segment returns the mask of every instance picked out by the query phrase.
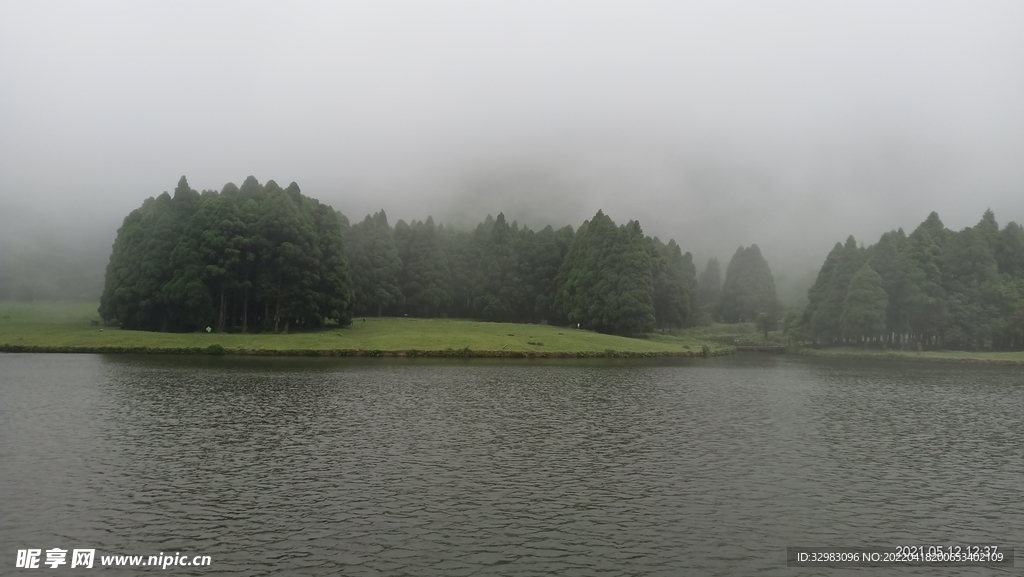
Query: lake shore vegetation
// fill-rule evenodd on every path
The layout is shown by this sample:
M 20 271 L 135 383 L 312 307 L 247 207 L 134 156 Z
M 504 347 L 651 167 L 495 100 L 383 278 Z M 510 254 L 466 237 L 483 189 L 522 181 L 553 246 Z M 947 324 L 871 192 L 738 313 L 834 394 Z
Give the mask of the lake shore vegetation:
M 565 325 L 610 334 L 636 337 L 653 331 L 678 329 L 695 324 L 697 280 L 692 258 L 674 242 L 645 236 L 637 220 L 619 226 L 601 211 L 578 227 L 546 227 L 538 232 L 490 215 L 471 232 L 435 224 L 432 218 L 390 224 L 383 209 L 352 226 L 343 214 L 302 194 L 294 182 L 284 189 L 271 180 L 262 185 L 250 175 L 240 187 L 228 182 L 221 191 L 191 189 L 184 175 L 173 192 L 150 198 L 126 217 L 116 237 L 107 271 L 99 312 L 106 325 L 161 332 L 253 333 L 303 331 L 348 325 L 354 317 L 458 318 L 487 321 Z
M 947 229 L 934 211 L 909 236 L 901 229 L 884 233 L 876 244 L 864 248 L 851 236 L 843 243 L 837 243 L 827 257 L 809 293 L 809 303 L 800 314 L 787 317 L 785 324 L 791 340 L 818 348 L 855 347 L 902 351 L 1024 351 L 1024 229 L 1013 221 L 1000 229 L 990 209 L 976 225 L 957 232 Z
M 398 317 L 360 317 L 347 326 L 329 326 L 320 330 L 285 333 L 264 333 L 166 332 L 131 330 L 102 326 L 93 303 L 26 303 L 0 302 L 0 351 L 12 352 L 151 353 L 332 356 L 535 357 L 614 357 L 711 356 L 731 353 L 734 349 L 728 345 L 683 333 L 652 335 L 648 338 L 630 338 L 580 329 L 537 324 L 503 323 L 457 319 Z

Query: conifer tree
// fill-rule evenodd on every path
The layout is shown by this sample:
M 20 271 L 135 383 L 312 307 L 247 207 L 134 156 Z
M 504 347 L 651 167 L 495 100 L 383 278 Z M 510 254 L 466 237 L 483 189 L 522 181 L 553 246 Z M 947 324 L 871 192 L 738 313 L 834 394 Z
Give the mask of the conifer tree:
M 781 311 L 781 306 L 777 298 L 773 276 L 757 245 L 753 244 L 749 248 L 739 247 L 728 266 L 719 306 L 719 316 L 726 322 L 753 322 L 761 312 L 777 318 Z
M 381 210 L 373 215 L 367 215 L 362 222 L 350 227 L 346 235 L 346 246 L 355 295 L 354 313 L 358 315 L 381 316 L 384 312 L 397 309 L 405 302 L 399 286 L 399 280 L 402 264 L 385 212 Z
M 593 218 L 584 223 L 577 232 L 558 276 L 558 289 L 556 304 L 571 322 L 577 323 L 583 328 L 615 334 L 632 335 L 648 332 L 654 328 L 653 285 L 649 252 L 642 230 L 635 220 L 618 228 L 601 210 Z
M 844 299 L 840 322 L 842 327 L 843 336 L 847 339 L 862 342 L 880 336 L 885 330 L 885 322 L 888 298 L 882 286 L 882 279 L 866 262 L 852 278 Z
M 403 265 L 400 281 L 401 292 L 406 298 L 405 309 L 410 315 L 427 317 L 440 316 L 444 314 L 452 299 L 451 276 L 441 239 L 432 217 L 428 217 L 426 221 L 414 221 L 410 226 L 399 220 L 395 228 L 395 239 Z
M 835 343 L 842 341 L 841 317 L 847 290 L 853 277 L 864 263 L 865 259 L 864 251 L 858 247 L 854 238 L 851 234 L 844 245 L 837 244 L 826 263 L 831 265 L 825 278 L 820 272 L 816 283 L 809 293 L 809 310 L 813 311 L 809 321 L 809 331 L 813 338 L 820 341 Z
M 509 226 L 503 214 L 499 214 L 489 229 L 484 228 L 480 250 L 479 266 L 476 272 L 472 298 L 474 316 L 485 320 L 502 321 L 513 321 L 523 309 L 524 295 L 520 274 L 518 256 L 518 233 Z
M 183 176 L 172 197 L 166 193 L 146 200 L 143 206 L 130 214 L 119 231 L 108 267 L 100 310 L 103 319 L 131 329 L 188 331 L 193 330 L 250 330 L 254 319 L 263 330 L 321 326 L 326 321 L 348 323 L 352 294 L 338 215 L 329 207 L 303 196 L 294 182 L 285 190 L 270 180 L 265 187 L 249 176 L 240 188 L 228 183 L 220 192 L 205 190 L 202 195 L 191 189 Z
M 801 334 L 820 342 L 839 342 L 874 338 L 877 327 L 865 321 L 863 301 L 851 305 L 852 278 L 845 291 L 839 290 L 852 266 L 863 261 L 878 275 L 886 300 L 884 343 L 890 346 L 915 346 L 965 349 L 1024 350 L 1024 247 L 1022 229 L 1012 222 L 1000 231 L 993 212 L 986 211 L 977 225 L 955 232 L 946 229 L 934 211 L 908 237 L 901 230 L 885 233 L 876 244 L 862 252 L 850 238 L 845 246 L 837 245 L 825 260 L 814 286 L 808 292 L 809 302 L 802 315 L 799 330 L 790 329 L 791 334 Z M 862 268 L 857 271 L 863 289 L 866 272 Z M 835 313 L 840 294 L 843 304 L 839 318 Z
M 653 284 L 652 302 L 654 307 L 656 326 L 663 329 L 678 329 L 686 325 L 690 317 L 691 309 L 692 288 L 689 277 L 692 276 L 692 258 L 689 262 L 690 267 L 673 239 L 666 246 L 657 237 L 648 238 Z
M 721 274 L 719 262 L 717 258 L 711 258 L 707 263 L 704 270 L 697 279 L 697 301 L 700 306 L 712 309 L 717 308 L 721 292 Z

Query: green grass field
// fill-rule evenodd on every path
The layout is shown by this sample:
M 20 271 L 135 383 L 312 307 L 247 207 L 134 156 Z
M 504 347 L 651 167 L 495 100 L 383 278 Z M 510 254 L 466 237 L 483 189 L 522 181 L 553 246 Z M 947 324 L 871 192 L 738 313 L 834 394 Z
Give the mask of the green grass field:
M 731 347 L 692 336 L 687 333 L 672 335 L 652 335 L 648 338 L 627 338 L 556 326 L 486 322 L 450 319 L 382 318 L 357 318 L 350 327 L 288 334 L 166 333 L 121 330 L 109 327 L 92 327 L 90 321 L 99 319 L 95 304 L 67 303 L 22 303 L 0 302 L 0 350 L 52 352 L 202 352 L 212 345 L 220 345 L 228 353 L 269 354 L 393 354 L 414 355 L 427 353 L 445 356 L 595 356 L 699 355 L 706 344 L 713 355 L 732 352 Z
M 701 326 L 685 329 L 677 333 L 698 340 L 719 343 L 724 345 L 753 346 L 764 345 L 785 346 L 786 342 L 780 330 L 770 331 L 766 342 L 764 333 L 758 331 L 753 323 L 716 323 L 709 326 Z
M 827 349 L 801 349 L 800 353 L 811 356 L 831 358 L 867 359 L 969 363 L 1024 364 L 1024 351 L 1008 352 L 973 351 L 926 351 L 919 353 L 915 351 L 888 351 L 850 347 L 839 347 Z

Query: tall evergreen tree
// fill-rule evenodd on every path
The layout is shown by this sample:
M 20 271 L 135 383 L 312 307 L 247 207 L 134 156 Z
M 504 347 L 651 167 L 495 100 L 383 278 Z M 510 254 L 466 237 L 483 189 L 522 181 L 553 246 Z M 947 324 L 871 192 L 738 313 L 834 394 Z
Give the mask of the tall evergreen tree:
M 713 309 L 717 307 L 721 294 L 722 284 L 720 266 L 719 262 L 717 258 L 711 258 L 706 265 L 704 270 L 697 279 L 697 301 L 700 306 Z
M 577 232 L 558 276 L 558 291 L 556 303 L 571 322 L 576 322 L 583 328 L 616 334 L 633 335 L 648 332 L 654 328 L 653 285 L 648 247 L 640 226 L 635 220 L 618 228 L 601 210 L 593 218 L 584 223 Z
M 473 316 L 473 307 L 474 285 L 479 267 L 480 254 L 479 246 L 483 241 L 477 237 L 485 234 L 479 226 L 477 232 L 471 233 L 463 231 L 456 231 L 453 227 L 449 226 L 439 231 L 449 268 L 451 279 L 451 302 L 447 309 L 450 316 L 467 318 Z
M 879 242 L 867 250 L 867 263 L 881 278 L 882 286 L 888 297 L 888 307 L 886 313 L 886 331 L 889 346 L 896 346 L 900 336 L 909 332 L 910 326 L 907 311 L 907 304 L 911 297 L 910 281 L 908 275 L 911 265 L 905 258 L 901 258 L 901 253 L 905 252 L 908 241 L 903 229 L 882 234 Z
M 395 239 L 403 265 L 400 281 L 401 292 L 406 298 L 405 309 L 410 315 L 428 317 L 444 315 L 452 299 L 451 276 L 441 237 L 432 218 L 428 217 L 426 221 L 414 221 L 411 225 L 407 225 L 401 220 L 396 223 L 395 231 Z
M 513 321 L 524 308 L 525 295 L 519 268 L 518 253 L 518 232 L 512 229 L 506 221 L 503 214 L 499 213 L 489 230 L 483 230 L 479 264 L 475 278 L 472 303 L 475 316 L 484 320 L 503 321 Z
M 381 210 L 373 215 L 367 215 L 362 222 L 350 227 L 346 235 L 346 246 L 355 295 L 354 312 L 359 315 L 381 316 L 384 312 L 397 309 L 405 302 L 399 286 L 399 276 L 401 272 L 402 264 L 385 212 Z
M 1013 278 L 1024 278 L 1024 228 L 1014 222 L 1009 222 L 999 235 L 994 248 L 995 256 L 999 272 Z
M 175 190 L 173 198 L 165 192 L 155 199 L 149 198 L 142 207 L 128 216 L 118 234 L 107 270 L 104 293 L 101 299 L 100 314 L 107 320 L 116 321 L 127 329 L 167 330 L 169 323 L 172 329 L 179 323 L 174 314 L 177 303 L 163 290 L 174 277 L 172 253 L 199 204 L 199 193 L 191 189 L 184 175 Z
M 763 257 L 758 246 L 754 244 L 748 248 L 740 247 L 734 255 L 727 268 L 725 281 L 723 285 L 718 315 L 726 322 L 753 322 L 761 312 L 777 317 L 781 312 L 781 305 L 777 299 L 774 280 L 767 263 Z
M 936 231 L 942 239 L 946 235 L 934 228 L 938 217 L 933 211 L 926 223 L 930 226 L 923 223 L 909 235 L 905 256 L 906 268 L 910 281 L 910 297 L 907 304 L 907 314 L 911 327 L 913 341 L 925 344 L 937 344 L 940 328 L 946 324 L 948 305 L 945 292 L 942 287 L 942 275 L 939 266 L 940 249 L 929 229 Z
M 333 320 L 342 325 L 350 324 L 354 295 L 349 266 L 347 261 L 342 224 L 336 213 L 330 206 L 321 204 L 314 199 L 303 197 L 303 203 L 309 206 L 318 243 L 316 251 L 319 255 L 317 277 L 319 282 L 314 285 L 316 309 L 310 317 L 314 326 L 322 326 L 327 320 Z M 290 187 L 298 188 L 294 181 Z
M 681 248 L 671 239 L 668 245 L 663 244 L 658 238 L 648 238 L 653 284 L 652 302 L 654 309 L 656 327 L 664 329 L 678 329 L 686 325 L 691 317 L 691 301 L 693 289 L 690 277 L 692 277 L 692 257 L 687 253 L 689 260 L 682 255 Z
M 523 301 L 524 307 L 520 317 L 525 320 L 534 321 L 547 320 L 560 323 L 564 319 L 555 306 L 557 287 L 557 274 L 572 241 L 574 233 L 570 225 L 556 231 L 550 225 L 536 233 L 526 228 L 520 232 L 520 249 L 519 266 L 524 296 Z
M 834 343 L 842 341 L 841 317 L 847 290 L 853 277 L 865 262 L 864 250 L 858 247 L 852 234 L 843 245 L 837 244 L 826 260 L 826 264 L 819 273 L 818 279 L 809 292 L 809 303 L 805 313 L 811 315 L 808 319 L 809 332 L 814 340 Z
M 844 338 L 863 342 L 879 336 L 885 331 L 886 312 L 888 305 L 888 298 L 882 286 L 882 278 L 866 262 L 852 278 L 845 296 L 840 320 Z

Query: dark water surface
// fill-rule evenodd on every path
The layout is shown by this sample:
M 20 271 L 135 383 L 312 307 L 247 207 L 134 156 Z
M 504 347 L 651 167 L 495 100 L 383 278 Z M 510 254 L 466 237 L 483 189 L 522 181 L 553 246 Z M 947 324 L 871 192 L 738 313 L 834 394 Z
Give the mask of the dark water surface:
M 940 542 L 991 542 L 1020 548 L 1024 539 L 1024 370 L 1009 367 L 850 362 L 756 355 L 685 362 L 363 361 L 0 354 L 0 574 L 36 574 L 14 568 L 17 548 L 96 548 L 99 554 L 156 555 L 161 552 L 211 555 L 212 567 L 165 569 L 171 574 L 420 575 L 808 575 L 813 570 L 785 567 L 786 546 L 880 546 Z M 934 568 L 819 570 L 820 574 L 934 574 Z M 942 569 L 945 574 L 989 574 L 1017 569 Z M 40 574 L 81 573 L 66 566 Z M 123 574 L 163 573 L 146 566 Z

